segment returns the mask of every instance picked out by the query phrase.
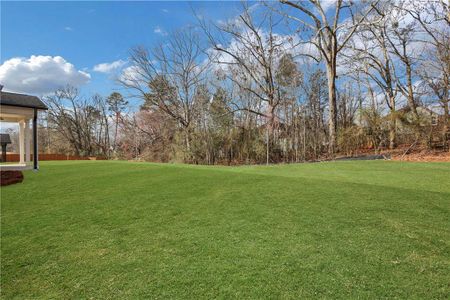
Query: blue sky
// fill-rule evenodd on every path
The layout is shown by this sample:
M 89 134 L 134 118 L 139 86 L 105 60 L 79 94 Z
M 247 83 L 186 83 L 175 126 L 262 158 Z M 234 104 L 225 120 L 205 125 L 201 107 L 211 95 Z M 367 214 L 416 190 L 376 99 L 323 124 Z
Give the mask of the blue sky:
M 1 64 L 14 58 L 22 58 L 21 64 L 32 56 L 39 56 L 62 57 L 66 63 L 73 65 L 71 72 L 77 73 L 77 77 L 84 76 L 86 80 L 78 78 L 81 90 L 86 94 L 97 92 L 103 95 L 107 95 L 114 90 L 119 88 L 113 79 L 113 73 L 103 73 L 94 71 L 94 66 L 103 63 L 111 63 L 115 61 L 126 61 L 130 48 L 139 45 L 150 47 L 164 40 L 167 32 L 196 22 L 192 12 L 192 8 L 209 19 L 216 20 L 229 18 L 237 15 L 241 4 L 237 2 L 164 2 L 160 1 L 150 2 L 132 2 L 128 1 L 114 2 L 9 2 L 1 1 Z M 30 90 L 18 91 L 39 94 L 41 90 Z M 3 83 L 7 91 L 8 86 Z

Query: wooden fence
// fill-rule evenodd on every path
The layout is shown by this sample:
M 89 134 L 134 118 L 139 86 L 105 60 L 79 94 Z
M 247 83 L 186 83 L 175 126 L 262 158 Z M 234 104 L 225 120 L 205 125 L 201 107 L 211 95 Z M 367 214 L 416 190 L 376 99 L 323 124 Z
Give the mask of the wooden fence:
M 84 157 L 68 155 L 60 154 L 46 154 L 44 153 L 39 155 L 38 157 L 40 161 L 59 160 L 104 160 L 107 158 L 103 157 Z M 6 161 L 9 162 L 18 162 L 20 161 L 19 156 L 19 154 L 13 153 L 7 153 L 6 157 Z

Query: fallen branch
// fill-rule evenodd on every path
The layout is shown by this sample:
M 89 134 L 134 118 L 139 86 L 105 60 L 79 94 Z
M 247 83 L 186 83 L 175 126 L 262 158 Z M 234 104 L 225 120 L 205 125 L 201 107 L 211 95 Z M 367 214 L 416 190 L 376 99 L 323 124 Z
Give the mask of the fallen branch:
M 408 147 L 408 148 L 403 154 L 400 159 L 402 160 L 406 154 L 408 154 L 409 151 L 417 144 L 418 140 L 416 139 L 414 143 L 409 146 L 411 147 Z

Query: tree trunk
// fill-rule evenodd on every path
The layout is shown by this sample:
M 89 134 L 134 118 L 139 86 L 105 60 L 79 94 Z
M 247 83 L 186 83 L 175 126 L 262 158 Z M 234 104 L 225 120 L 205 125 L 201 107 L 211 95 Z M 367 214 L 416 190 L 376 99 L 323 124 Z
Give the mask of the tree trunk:
M 447 101 L 445 104 L 444 102 L 444 128 L 443 126 L 444 132 L 447 132 L 449 129 L 450 116 L 449 113 L 449 106 Z
M 449 138 L 450 132 L 449 133 L 450 128 L 450 124 L 449 105 L 449 94 L 448 90 L 449 84 L 449 77 L 446 75 L 444 75 L 444 88 L 443 99 L 442 104 L 444 108 L 444 118 L 443 122 L 444 122 L 443 128 L 444 142 L 448 148 L 448 149 L 450 153 L 450 141 L 447 141 L 447 138 Z
M 337 130 L 336 126 L 337 118 L 336 91 L 336 72 L 334 64 L 327 64 L 328 89 L 329 107 L 329 153 L 333 156 L 336 150 L 336 144 L 337 136 L 336 134 Z
M 187 156 L 185 156 L 185 160 L 188 160 L 185 162 L 190 162 L 191 158 L 191 153 L 190 153 L 191 148 L 190 143 L 190 131 L 188 127 L 185 127 L 184 133 L 185 135 L 185 141 L 187 153 Z
M 390 107 L 391 107 L 390 111 L 390 115 L 389 134 L 389 149 L 394 149 L 396 146 L 396 120 L 397 118 L 395 108 L 395 98 L 392 96 L 391 95 L 389 102 L 390 100 Z
M 389 132 L 389 149 L 394 149 L 396 145 L 396 119 L 393 113 L 391 111 L 391 116 Z
M 450 151 L 450 141 L 446 140 L 448 139 L 450 134 L 449 127 L 450 120 L 449 109 L 449 101 L 442 103 L 444 108 L 444 112 L 443 121 L 444 122 L 443 127 L 443 133 L 444 143 L 447 148 L 448 146 L 449 153 Z
M 118 129 L 119 118 L 119 114 L 117 111 L 116 113 L 115 127 L 114 140 L 114 145 L 113 147 L 115 153 L 116 150 L 117 141 Z
M 269 145 L 269 141 L 270 143 L 269 138 L 270 140 L 269 128 L 270 127 L 266 126 L 266 165 L 269 165 L 269 151 L 270 153 Z
M 407 100 L 408 98 L 408 104 L 410 108 L 413 113 L 415 119 L 415 123 L 419 121 L 419 118 L 415 102 L 414 98 L 412 82 L 412 74 L 411 67 L 408 63 L 406 66 L 406 70 L 408 90 L 408 95 Z

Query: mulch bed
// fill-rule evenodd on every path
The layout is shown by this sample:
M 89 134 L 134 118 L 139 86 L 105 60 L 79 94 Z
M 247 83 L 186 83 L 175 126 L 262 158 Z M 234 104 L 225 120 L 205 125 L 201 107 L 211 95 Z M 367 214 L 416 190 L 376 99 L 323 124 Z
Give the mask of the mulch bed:
M 0 171 L 1 177 L 0 184 L 1 186 L 5 186 L 17 183 L 21 183 L 23 181 L 24 177 L 22 172 L 20 171 Z
M 450 152 L 444 152 L 430 151 L 422 150 L 424 151 L 419 151 L 411 153 L 409 153 L 405 155 L 393 155 L 392 159 L 394 160 L 420 162 L 450 162 Z

